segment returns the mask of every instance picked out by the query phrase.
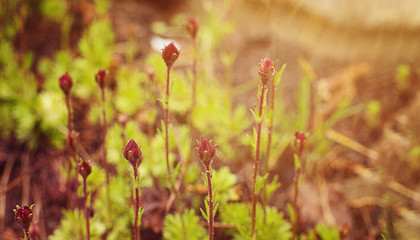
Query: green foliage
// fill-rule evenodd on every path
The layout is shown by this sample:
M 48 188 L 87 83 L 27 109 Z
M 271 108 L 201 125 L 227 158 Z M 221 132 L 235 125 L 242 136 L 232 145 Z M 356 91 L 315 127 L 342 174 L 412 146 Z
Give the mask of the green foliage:
M 239 200 L 239 197 L 236 192 L 234 188 L 235 184 L 236 186 L 237 179 L 236 175 L 231 173 L 228 167 L 223 167 L 219 170 L 215 170 L 211 173 L 213 173 L 212 179 L 214 191 L 214 202 L 219 204 L 222 205 L 226 204 L 228 201 L 234 201 Z
M 267 207 L 266 212 L 266 220 L 264 224 L 263 211 L 261 206 L 257 205 L 256 219 L 257 239 L 278 239 L 280 240 L 291 239 L 292 236 L 290 223 L 285 220 L 283 214 L 273 207 Z M 223 222 L 236 225 L 236 229 L 230 229 L 229 232 L 235 240 L 251 240 L 251 221 L 248 208 L 244 203 L 231 203 L 221 207 L 220 215 Z
M 187 238 L 193 240 L 200 240 L 204 239 L 206 235 L 206 231 L 199 223 L 199 218 L 192 209 L 185 209 L 183 217 L 184 219 Z M 165 227 L 163 231 L 163 239 L 168 240 L 184 240 L 184 238 L 182 223 L 180 215 L 176 214 L 175 215 L 167 214 L 164 223 Z
M 321 239 L 322 240 L 340 240 L 339 231 L 340 230 L 336 227 L 329 227 L 325 225 L 321 224 L 319 224 L 314 228 Z
M 52 20 L 58 22 L 63 19 L 63 17 L 66 11 L 67 7 L 66 1 L 56 0 L 43 0 L 42 2 L 41 0 L 40 8 L 43 15 Z
M 47 139 L 56 146 L 60 146 L 64 138 L 61 132 L 65 125 L 62 124 L 66 121 L 66 109 L 57 107 L 65 105 L 59 93 L 46 90 L 39 92 L 37 82 L 34 75 L 30 70 L 33 60 L 33 55 L 29 53 L 23 56 L 20 62 L 18 57 L 13 51 L 12 45 L 6 39 L 0 39 L 0 67 L 1 71 L 0 76 L 0 112 L 4 114 L 0 122 L 3 126 L 0 130 L 0 135 L 4 137 L 14 132 L 20 141 L 28 144 L 29 148 L 33 148 L 37 147 L 41 139 Z

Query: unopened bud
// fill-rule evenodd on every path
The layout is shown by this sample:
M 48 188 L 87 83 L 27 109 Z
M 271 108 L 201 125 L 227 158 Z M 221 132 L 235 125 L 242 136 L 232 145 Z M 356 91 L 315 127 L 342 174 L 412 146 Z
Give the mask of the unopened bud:
M 138 167 L 140 164 L 142 160 L 142 153 L 140 148 L 137 144 L 132 138 L 125 147 L 122 149 L 124 150 L 123 153 L 124 157 L 131 163 L 133 167 Z
M 172 41 L 169 45 L 165 46 L 163 50 L 162 51 L 162 57 L 168 68 L 171 68 L 173 64 L 177 59 L 179 56 L 180 52 L 181 51 L 177 49 L 173 42 Z
M 67 96 L 70 92 L 72 88 L 73 84 L 72 78 L 67 74 L 69 73 L 66 73 L 59 78 L 59 83 L 60 87 Z
M 197 140 L 198 146 L 196 149 L 199 158 L 208 169 L 209 166 L 216 154 L 216 146 L 218 145 L 212 145 L 211 140 L 209 142 L 205 137 L 201 137 L 201 142 Z
M 92 170 L 92 168 L 89 162 L 85 161 L 82 161 L 79 165 L 79 174 L 85 179 L 91 174 Z
M 274 66 L 272 64 L 270 59 L 269 58 L 265 58 L 260 62 L 258 74 L 260 75 L 261 81 L 264 84 L 262 85 L 266 85 L 274 76 L 276 70 Z
M 105 70 L 102 69 L 101 68 L 95 76 L 95 79 L 98 84 L 102 90 L 105 86 L 105 82 L 106 74 Z
M 186 26 L 186 29 L 190 35 L 193 39 L 195 38 L 198 30 L 198 21 L 195 17 L 191 17 L 188 22 Z
M 15 214 L 15 219 L 17 223 L 18 223 L 26 229 L 28 229 L 32 221 L 33 215 L 33 214 L 32 210 L 35 205 L 33 203 L 30 207 L 26 206 L 21 207 L 18 205 L 16 205 L 16 209 L 13 209 L 13 210 Z

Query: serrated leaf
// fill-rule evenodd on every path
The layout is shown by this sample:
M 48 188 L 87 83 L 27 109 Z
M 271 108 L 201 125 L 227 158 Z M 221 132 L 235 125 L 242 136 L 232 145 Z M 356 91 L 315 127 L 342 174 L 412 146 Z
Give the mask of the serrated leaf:
M 264 185 L 265 181 L 267 180 L 268 174 L 268 173 L 266 174 L 262 177 L 258 176 L 257 180 L 255 184 L 255 190 L 254 194 L 258 194 Z
M 202 208 L 200 208 L 201 213 L 202 215 L 206 220 L 208 223 L 208 217 L 206 213 L 204 212 Z

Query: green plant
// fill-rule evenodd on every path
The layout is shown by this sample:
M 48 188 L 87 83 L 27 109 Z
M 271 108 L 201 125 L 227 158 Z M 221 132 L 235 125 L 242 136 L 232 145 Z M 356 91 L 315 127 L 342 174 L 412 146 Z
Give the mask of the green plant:
M 216 145 L 214 145 L 209 141 L 205 138 L 203 136 L 197 148 L 197 153 L 199 158 L 203 164 L 205 169 L 204 175 L 206 176 L 205 181 L 206 185 L 208 189 L 208 201 L 204 203 L 206 203 L 206 213 L 202 212 L 204 216 L 208 222 L 208 226 L 209 240 L 214 240 L 214 219 L 215 211 L 213 199 L 213 190 L 212 175 L 212 171 L 211 167 L 214 156 L 215 158 L 216 151 L 215 149 Z
M 128 143 L 126 147 L 124 149 L 124 156 L 131 164 L 133 168 L 133 194 L 134 192 L 133 200 L 135 207 L 135 213 L 133 231 L 135 240 L 139 240 L 140 238 L 138 222 L 138 215 L 140 208 L 140 201 L 138 184 L 138 168 L 142 161 L 142 153 L 140 148 L 137 144 L 132 138 Z
M 105 144 L 106 141 L 107 129 L 108 126 L 106 116 L 106 105 L 105 107 L 106 102 L 105 89 L 106 85 L 105 81 L 106 77 L 106 73 L 104 69 L 100 69 L 95 76 L 95 79 L 101 91 L 102 115 L 102 147 L 102 162 L 104 166 L 106 175 L 106 182 L 108 187 L 109 185 L 109 177 L 110 179 L 109 173 L 107 157 L 107 152 Z
M 252 236 L 255 240 L 256 232 L 256 206 L 258 193 L 256 190 L 256 186 L 260 156 L 261 132 L 262 125 L 263 119 L 262 114 L 263 116 L 265 98 L 266 88 L 269 81 L 273 78 L 276 71 L 274 66 L 272 66 L 271 60 L 265 57 L 260 64 L 258 73 L 259 73 L 261 80 L 261 85 L 259 85 L 258 95 L 259 103 L 258 109 L 254 109 L 253 114 L 257 125 L 256 134 L 256 142 L 255 151 L 254 168 L 252 188 L 252 195 L 253 193 L 252 202 L 251 220 L 252 226 Z
M 86 180 L 89 175 L 91 174 L 92 170 L 90 163 L 85 161 L 82 161 L 79 165 L 78 167 L 79 173 L 82 176 L 83 180 L 83 186 L 84 202 L 84 206 L 86 226 L 86 235 L 88 240 L 90 239 L 90 219 L 89 221 L 90 216 L 90 212 L 88 206 L 88 197 Z
M 267 207 L 266 212 L 266 219 L 264 220 L 262 205 L 257 205 L 256 226 L 258 230 L 255 236 L 256 240 L 271 239 L 287 240 L 292 238 L 291 225 L 284 218 L 283 214 L 273 207 Z M 251 220 L 248 207 L 242 203 L 231 203 L 221 207 L 220 214 L 223 223 L 235 224 L 235 228 L 228 231 L 235 240 L 248 240 L 252 239 L 251 234 L 252 236 Z

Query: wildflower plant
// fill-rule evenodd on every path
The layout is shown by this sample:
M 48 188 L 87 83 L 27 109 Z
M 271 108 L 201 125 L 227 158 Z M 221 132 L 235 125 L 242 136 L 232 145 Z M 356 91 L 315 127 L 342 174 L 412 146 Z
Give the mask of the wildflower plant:
M 133 194 L 134 192 L 133 200 L 135 209 L 135 213 L 133 231 L 133 238 L 134 240 L 138 240 L 140 239 L 140 235 L 139 230 L 140 226 L 138 225 L 139 219 L 140 201 L 139 188 L 137 184 L 138 180 L 138 168 L 141 163 L 143 158 L 141 149 L 133 139 L 131 139 L 123 149 L 123 154 L 125 159 L 129 161 L 133 168 Z M 141 213 L 140 215 L 140 220 L 141 218 Z M 140 222 L 141 224 L 141 219 Z
M 84 210 L 86 225 L 86 236 L 88 240 L 90 240 L 90 222 L 89 217 L 90 219 L 90 213 L 89 209 L 88 204 L 87 182 L 87 177 L 91 174 L 92 170 L 92 168 L 89 162 L 85 161 L 82 160 L 78 167 L 79 171 L 79 173 L 82 177 L 83 179 L 83 183 L 84 203 Z
M 30 235 L 29 228 L 29 226 L 30 228 L 33 217 L 33 211 L 32 213 L 33 207 L 36 205 L 32 204 L 31 206 L 25 206 L 21 207 L 18 205 L 16 205 L 16 209 L 13 209 L 13 210 L 15 214 L 15 221 L 19 224 L 24 228 L 24 231 L 25 239 L 32 240 L 31 233 Z
M 206 177 L 206 181 L 205 182 L 208 189 L 208 201 L 204 203 L 206 203 L 206 213 L 202 212 L 204 216 L 208 222 L 208 226 L 209 240 L 214 240 L 214 220 L 215 210 L 213 200 L 213 195 L 212 172 L 211 165 L 216 153 L 216 145 L 214 145 L 209 141 L 202 136 L 201 141 L 197 141 L 198 147 L 196 148 L 198 157 L 203 164 L 205 172 L 204 173 Z
M 267 85 L 274 77 L 276 70 L 272 64 L 270 58 L 264 58 L 259 65 L 259 69 L 258 73 L 260 76 L 261 84 L 259 85 L 258 96 L 259 103 L 258 106 L 253 113 L 257 125 L 256 134 L 256 143 L 255 150 L 254 167 L 252 187 L 252 207 L 251 214 L 252 232 L 252 236 L 255 240 L 256 232 L 256 223 L 255 225 L 256 217 L 256 206 L 257 202 L 258 192 L 256 188 L 260 157 L 261 139 L 261 131 L 262 127 L 265 96 L 267 89 Z

